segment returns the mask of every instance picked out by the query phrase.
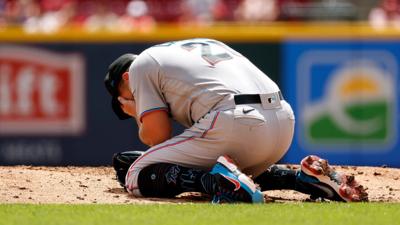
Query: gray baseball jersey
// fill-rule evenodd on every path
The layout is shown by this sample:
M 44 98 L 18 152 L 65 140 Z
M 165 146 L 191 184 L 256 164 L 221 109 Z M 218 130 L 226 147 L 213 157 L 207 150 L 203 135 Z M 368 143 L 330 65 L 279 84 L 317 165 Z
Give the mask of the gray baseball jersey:
M 228 99 L 233 94 L 255 94 L 270 93 L 279 91 L 278 86 L 267 76 L 255 66 L 246 58 L 226 45 L 218 41 L 209 39 L 190 39 L 185 41 L 170 42 L 152 47 L 141 53 L 131 66 L 129 71 L 131 88 L 136 101 L 136 109 L 140 119 L 147 113 L 156 110 L 167 110 L 174 120 L 187 127 L 191 126 L 208 112 L 218 107 L 234 107 Z
M 187 127 L 183 133 L 150 148 L 131 165 L 126 176 L 126 188 L 129 193 L 137 196 L 141 195 L 138 183 L 138 177 L 141 170 L 151 164 L 163 162 L 207 170 L 212 168 L 219 156 L 228 155 L 235 159 L 242 171 L 255 177 L 267 169 L 269 165 L 278 161 L 286 152 L 292 140 L 294 129 L 294 115 L 290 105 L 279 97 L 279 89 L 275 83 L 244 57 L 221 42 L 208 39 L 192 39 L 176 42 L 170 42 L 149 48 L 139 55 L 129 69 L 130 83 L 136 102 L 136 110 L 141 119 L 146 113 L 156 110 L 167 110 L 175 120 Z M 235 104 L 234 94 L 259 94 L 262 103 L 242 104 Z

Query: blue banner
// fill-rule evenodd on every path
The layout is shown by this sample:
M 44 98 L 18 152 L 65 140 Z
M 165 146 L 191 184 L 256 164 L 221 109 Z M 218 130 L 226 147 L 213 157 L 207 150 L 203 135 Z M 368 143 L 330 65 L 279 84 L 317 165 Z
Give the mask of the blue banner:
M 285 97 L 292 106 L 296 116 L 296 127 L 294 139 L 290 149 L 284 158 L 285 162 L 297 163 L 306 155 L 315 154 L 327 158 L 331 163 L 353 165 L 384 165 L 400 167 L 399 120 L 399 77 L 400 41 L 344 41 L 288 40 L 283 46 L 282 70 L 283 74 L 283 88 Z

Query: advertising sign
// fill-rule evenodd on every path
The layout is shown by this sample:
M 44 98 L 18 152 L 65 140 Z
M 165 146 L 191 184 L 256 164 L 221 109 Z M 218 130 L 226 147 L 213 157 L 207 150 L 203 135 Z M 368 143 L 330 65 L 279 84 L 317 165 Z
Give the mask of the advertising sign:
M 328 158 L 331 162 L 361 165 L 381 165 L 385 164 L 400 166 L 400 157 L 398 108 L 399 102 L 399 78 L 400 42 L 338 41 L 334 42 L 310 41 L 288 41 L 284 47 L 284 92 L 285 96 L 292 106 L 296 115 L 296 131 L 292 146 L 285 158 L 288 161 L 297 162 L 306 155 L 315 154 Z
M 85 114 L 84 66 L 82 56 L 75 54 L 66 54 L 56 53 L 41 49 L 16 46 L 2 45 L 0 48 L 0 135 L 78 135 L 85 129 L 85 122 L 84 118 Z

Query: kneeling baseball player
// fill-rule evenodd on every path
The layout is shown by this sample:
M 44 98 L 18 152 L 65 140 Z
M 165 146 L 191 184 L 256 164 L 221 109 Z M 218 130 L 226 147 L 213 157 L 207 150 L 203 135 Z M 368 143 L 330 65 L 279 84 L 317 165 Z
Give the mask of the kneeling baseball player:
M 173 197 L 184 192 L 201 192 L 213 196 L 213 202 L 245 202 L 260 203 L 264 202 L 262 191 L 276 189 L 290 189 L 309 194 L 314 198 L 324 198 L 337 201 L 363 201 L 368 199 L 365 189 L 355 181 L 353 176 L 341 175 L 328 165 L 327 161 L 316 156 L 309 156 L 302 160 L 300 170 L 295 170 L 273 165 L 284 156 L 292 140 L 295 122 L 294 114 L 289 104 L 285 101 L 279 88 L 272 80 L 242 55 L 221 42 L 209 39 L 190 39 L 156 45 L 144 51 L 139 55 L 127 54 L 122 55 L 111 64 L 105 79 L 106 88 L 112 96 L 112 107 L 117 116 L 121 119 L 135 118 L 139 129 L 140 140 L 151 148 L 144 152 L 135 151 L 116 153 L 113 158 L 113 165 L 116 171 L 118 180 L 133 196 L 158 197 Z M 182 134 L 172 137 L 172 119 L 186 127 Z

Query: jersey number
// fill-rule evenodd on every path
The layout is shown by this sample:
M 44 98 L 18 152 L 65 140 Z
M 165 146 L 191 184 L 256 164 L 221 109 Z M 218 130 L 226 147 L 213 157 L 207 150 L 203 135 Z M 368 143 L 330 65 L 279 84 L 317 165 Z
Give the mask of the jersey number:
M 191 51 L 199 47 L 201 56 L 204 60 L 213 66 L 219 62 L 226 60 L 234 59 L 233 58 L 231 54 L 236 54 L 228 52 L 231 50 L 225 48 L 225 46 L 217 42 L 212 42 L 212 44 L 216 44 L 215 45 L 211 45 L 211 43 L 204 42 L 197 42 L 193 41 L 195 42 L 190 42 L 182 44 L 181 47 L 186 50 Z M 219 53 L 213 53 L 217 50 L 219 51 Z M 218 48 L 218 49 L 215 49 L 215 47 Z

